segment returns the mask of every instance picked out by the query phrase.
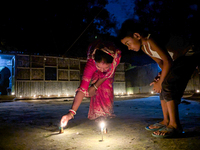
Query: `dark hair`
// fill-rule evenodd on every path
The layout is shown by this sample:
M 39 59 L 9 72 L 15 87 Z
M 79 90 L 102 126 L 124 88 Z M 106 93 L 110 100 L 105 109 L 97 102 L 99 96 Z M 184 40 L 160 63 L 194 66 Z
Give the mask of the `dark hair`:
M 118 35 L 118 39 L 120 39 L 120 40 L 126 37 L 132 37 L 134 33 L 139 33 L 140 35 L 145 37 L 148 36 L 148 31 L 146 31 L 144 26 L 140 23 L 137 21 L 130 19 L 129 19 L 125 21 L 124 22 L 122 25 L 121 29 L 119 31 Z
M 101 50 L 101 49 L 106 47 L 107 48 L 115 53 L 117 49 L 117 48 L 114 43 L 110 41 L 97 40 L 93 42 L 89 47 L 90 54 L 88 55 L 92 56 L 91 55 L 96 48 L 96 51 L 94 55 L 94 59 L 96 62 L 100 62 L 104 61 L 106 63 L 112 63 L 113 61 L 113 57 Z
M 99 49 L 97 49 L 94 55 L 94 60 L 99 63 L 103 61 L 105 63 L 112 63 L 113 61 L 113 57 Z

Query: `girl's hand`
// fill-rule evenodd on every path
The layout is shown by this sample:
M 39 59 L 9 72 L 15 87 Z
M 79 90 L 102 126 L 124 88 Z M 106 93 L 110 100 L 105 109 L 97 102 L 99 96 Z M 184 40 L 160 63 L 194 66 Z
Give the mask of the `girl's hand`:
M 89 97 L 91 97 L 95 95 L 96 94 L 96 90 L 95 87 L 92 86 L 88 88 Z
M 63 116 L 62 117 L 60 123 L 61 127 L 65 127 L 67 125 L 68 121 L 72 119 L 73 117 L 73 116 L 69 111 L 69 113 Z

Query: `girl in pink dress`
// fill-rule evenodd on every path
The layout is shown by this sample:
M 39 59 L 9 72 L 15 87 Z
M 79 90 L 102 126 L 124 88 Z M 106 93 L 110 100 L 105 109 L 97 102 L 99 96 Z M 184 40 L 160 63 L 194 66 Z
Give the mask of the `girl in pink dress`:
M 120 62 L 121 56 L 121 51 L 115 47 L 113 43 L 109 42 L 107 42 L 97 41 L 89 46 L 87 57 L 87 62 L 84 71 L 81 83 L 78 89 L 71 108 L 68 113 L 68 114 L 63 116 L 61 120 L 61 126 L 65 126 L 69 120 L 73 118 L 76 113 L 76 112 L 82 101 L 83 97 L 91 97 L 90 104 L 90 106 L 88 114 L 88 117 L 91 121 L 100 117 L 111 117 L 114 115 L 113 106 L 113 101 L 114 97 L 113 88 L 114 74 L 117 66 Z M 90 83 L 92 85 L 89 87 Z

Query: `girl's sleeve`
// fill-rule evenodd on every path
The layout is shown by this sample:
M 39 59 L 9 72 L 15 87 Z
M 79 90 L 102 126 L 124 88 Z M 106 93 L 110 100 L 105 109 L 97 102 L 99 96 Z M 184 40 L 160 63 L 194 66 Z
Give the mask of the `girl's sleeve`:
M 84 93 L 87 98 L 88 95 L 88 88 L 90 84 L 90 82 L 95 71 L 96 71 L 96 67 L 94 63 L 94 60 L 92 59 L 88 59 L 87 63 L 86 64 L 82 78 L 81 84 L 80 85 L 78 89 L 76 90 L 79 91 L 80 91 Z
M 111 78 L 114 73 L 116 69 L 116 68 L 120 62 L 121 58 L 121 51 L 117 49 L 115 55 L 113 59 L 113 62 L 110 69 L 103 78 Z

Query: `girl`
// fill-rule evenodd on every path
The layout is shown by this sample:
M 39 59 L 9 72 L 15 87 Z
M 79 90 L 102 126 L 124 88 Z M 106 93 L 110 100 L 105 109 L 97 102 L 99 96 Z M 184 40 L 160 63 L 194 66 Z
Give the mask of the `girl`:
M 152 135 L 156 137 L 170 137 L 176 134 L 182 132 L 182 127 L 179 120 L 178 108 L 178 104 L 181 102 L 181 98 L 183 94 L 189 80 L 191 76 L 199 62 L 200 52 L 195 52 L 193 47 L 187 42 L 183 42 L 182 46 L 175 46 L 168 44 L 166 48 L 161 47 L 158 43 L 158 41 L 156 41 L 152 38 L 151 34 L 144 32 L 141 25 L 131 20 L 126 20 L 123 24 L 119 34 L 119 37 L 122 43 L 127 46 L 129 50 L 138 51 L 142 49 L 143 52 L 151 57 L 155 61 L 156 61 L 162 70 L 162 72 L 155 78 L 154 82 L 149 85 L 153 85 L 153 90 L 160 94 L 161 105 L 163 113 L 163 121 L 154 124 L 146 127 L 146 129 L 152 131 L 156 131 Z M 173 43 L 179 38 L 174 38 L 171 43 Z
M 61 126 L 65 126 L 69 120 L 73 118 L 76 113 L 77 110 L 81 103 L 84 96 L 89 97 L 91 97 L 88 118 L 92 120 L 102 117 L 111 117 L 114 115 L 113 108 L 113 98 L 114 100 L 113 88 L 114 74 L 117 66 L 120 62 L 121 56 L 121 51 L 116 48 L 113 43 L 109 42 L 98 41 L 89 46 L 87 62 L 84 71 L 81 83 L 78 89 L 71 108 L 68 113 L 69 114 L 64 115 L 61 120 Z M 92 87 L 89 87 L 90 81 L 91 83 Z

